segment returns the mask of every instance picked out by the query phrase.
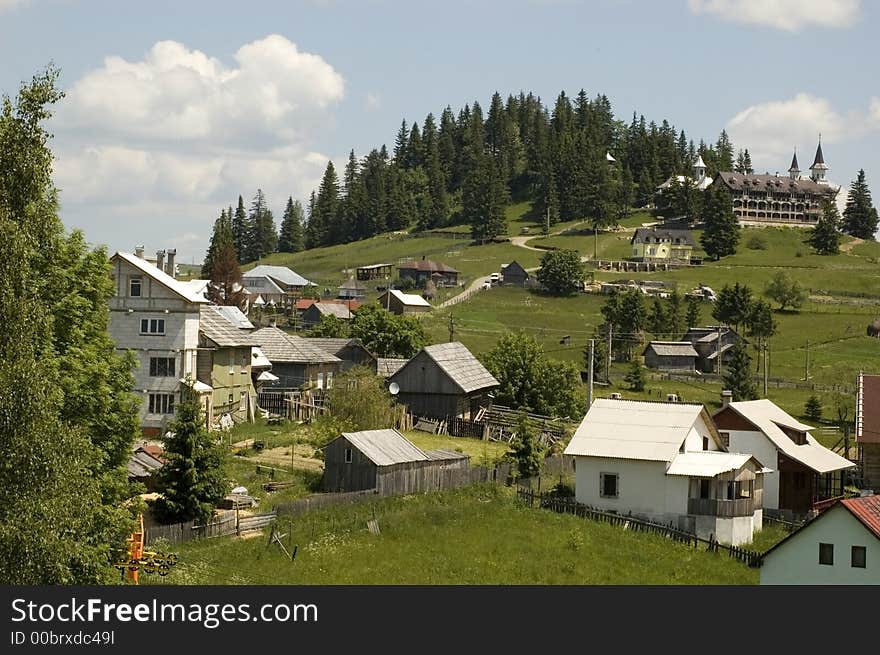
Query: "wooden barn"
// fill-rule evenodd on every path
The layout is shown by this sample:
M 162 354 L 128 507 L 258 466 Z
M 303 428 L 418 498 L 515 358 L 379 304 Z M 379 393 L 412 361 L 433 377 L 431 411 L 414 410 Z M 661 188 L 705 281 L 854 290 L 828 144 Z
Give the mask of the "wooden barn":
M 343 433 L 324 447 L 324 461 L 323 488 L 330 492 L 346 492 L 375 489 L 379 495 L 398 495 L 424 492 L 444 487 L 443 480 L 445 472 L 469 468 L 469 456 L 449 451 L 422 451 L 395 429 L 382 429 L 348 433 Z
M 306 342 L 335 356 L 342 361 L 341 371 L 344 372 L 356 366 L 364 366 L 375 370 L 377 359 L 362 343 L 359 339 L 353 338 L 305 338 Z
M 397 315 L 429 312 L 432 308 L 429 302 L 421 296 L 414 294 L 408 294 L 396 289 L 392 289 L 383 293 L 378 299 L 378 303 L 387 310 Z
M 726 365 L 729 360 L 731 348 L 736 344 L 745 340 L 731 328 L 727 326 L 706 326 L 704 327 L 690 327 L 681 341 L 690 341 L 697 352 L 696 368 L 702 372 L 710 373 L 718 370 L 718 357 L 721 357 L 722 364 Z
M 696 359 L 698 355 L 691 342 L 687 341 L 681 342 L 651 341 L 644 351 L 645 364 L 648 368 L 671 371 L 681 371 L 694 372 Z
M 324 316 L 334 316 L 344 321 L 348 321 L 352 318 L 352 314 L 348 305 L 343 302 L 323 302 L 319 301 L 310 305 L 302 314 L 303 326 L 307 328 L 312 327 L 320 323 Z
M 499 383 L 466 347 L 458 341 L 427 346 L 389 378 L 389 383 L 397 383 L 399 390 L 398 400 L 409 408 L 410 413 L 419 416 L 444 419 L 452 417 L 472 418 L 482 406 L 488 408 L 491 404 L 490 392 L 498 387 Z
M 301 337 L 289 334 L 276 327 L 265 327 L 252 333 L 252 343 L 259 344 L 262 352 L 271 363 L 273 375 L 279 378 L 272 386 L 276 388 L 300 388 L 306 386 L 315 386 L 319 388 L 330 388 L 333 377 L 342 371 L 342 360 L 320 348 L 314 346 Z
M 457 286 L 459 271 L 445 264 L 428 260 L 423 258 L 422 260 L 409 262 L 398 266 L 399 276 L 402 279 L 410 278 L 418 288 L 423 288 L 429 280 L 434 282 L 439 287 L 443 286 L 450 287 Z
M 517 261 L 513 261 L 505 266 L 503 266 L 502 272 L 502 280 L 504 285 L 525 286 L 529 278 L 529 274 Z

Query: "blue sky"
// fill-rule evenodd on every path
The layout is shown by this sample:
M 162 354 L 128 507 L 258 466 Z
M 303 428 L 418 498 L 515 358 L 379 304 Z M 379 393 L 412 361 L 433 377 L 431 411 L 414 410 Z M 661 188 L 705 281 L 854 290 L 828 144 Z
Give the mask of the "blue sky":
M 726 127 L 737 147 L 749 147 L 758 171 L 785 171 L 795 146 L 803 169 L 810 165 L 820 131 L 831 180 L 846 188 L 862 166 L 880 200 L 880 87 L 875 68 L 880 56 L 875 42 L 880 6 L 857 0 L 448 0 L 444 3 L 388 0 L 305 0 L 286 2 L 111 2 L 103 0 L 0 0 L 0 91 L 9 94 L 52 59 L 60 68 L 67 95 L 51 125 L 64 224 L 83 229 L 88 239 L 114 250 L 177 248 L 183 262 L 200 261 L 219 209 L 263 187 L 278 220 L 287 195 L 304 200 L 318 181 L 329 158 L 341 163 L 353 147 L 358 155 L 384 142 L 390 144 L 403 117 L 409 122 L 478 99 L 485 107 L 493 92 L 533 91 L 551 104 L 560 90 L 607 94 L 618 117 L 628 121 L 634 110 L 659 122 L 665 117 L 696 140 L 712 141 Z

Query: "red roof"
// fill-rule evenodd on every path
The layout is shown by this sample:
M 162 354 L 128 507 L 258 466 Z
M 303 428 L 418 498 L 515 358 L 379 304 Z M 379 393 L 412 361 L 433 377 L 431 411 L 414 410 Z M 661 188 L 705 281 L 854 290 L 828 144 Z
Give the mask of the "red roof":
M 862 413 L 859 421 L 857 416 L 857 441 L 864 443 L 880 443 L 880 375 L 872 375 L 862 374 L 859 392 L 860 397 L 858 404 L 861 408 Z
M 880 538 L 880 495 L 873 495 L 871 496 L 844 499 L 840 502 L 869 530 L 878 538 Z
M 314 299 L 298 299 L 295 304 L 295 310 L 306 310 L 318 301 Z

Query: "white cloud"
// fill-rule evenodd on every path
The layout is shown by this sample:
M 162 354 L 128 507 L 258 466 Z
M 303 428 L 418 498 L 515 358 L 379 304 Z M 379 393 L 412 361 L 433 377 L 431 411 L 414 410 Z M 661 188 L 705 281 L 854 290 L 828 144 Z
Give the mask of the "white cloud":
M 378 94 L 374 93 L 367 93 L 365 99 L 365 106 L 368 111 L 378 111 L 381 107 L 381 98 Z
M 236 66 L 227 66 L 217 58 L 173 41 L 158 41 L 140 61 L 128 61 L 113 55 L 73 84 L 55 119 L 55 182 L 61 190 L 62 218 L 84 228 L 89 239 L 105 243 L 114 231 L 107 228 L 108 218 L 114 211 L 139 230 L 158 229 L 157 215 L 176 217 L 161 229 L 176 231 L 195 257 L 201 257 L 219 208 L 235 201 L 240 192 L 248 203 L 256 188 L 262 188 L 278 216 L 288 195 L 303 198 L 316 187 L 329 157 L 313 151 L 309 138 L 314 131 L 333 124 L 332 106 L 344 97 L 343 77 L 318 55 L 300 51 L 294 43 L 276 34 L 241 46 L 234 55 Z M 194 247 L 192 234 L 202 234 L 202 243 Z M 111 243 L 111 247 L 133 247 L 129 244 Z M 151 243 L 149 233 L 139 239 Z
M 773 0 L 769 2 L 765 0 L 688 0 L 689 9 L 696 14 L 712 14 L 728 21 L 750 25 L 765 26 L 791 32 L 795 32 L 809 26 L 839 28 L 851 26 L 859 16 L 860 0 Z
M 29 4 L 30 0 L 0 0 L 0 14 L 13 11 L 18 8 Z
M 727 124 L 727 130 L 736 145 L 749 148 L 755 167 L 770 167 L 774 170 L 778 170 L 786 156 L 790 156 L 793 148 L 800 145 L 802 152 L 804 146 L 815 146 L 819 132 L 826 143 L 834 143 L 841 140 L 861 122 L 854 116 L 844 116 L 834 110 L 829 100 L 804 93 L 799 93 L 791 99 L 753 105 L 739 112 Z

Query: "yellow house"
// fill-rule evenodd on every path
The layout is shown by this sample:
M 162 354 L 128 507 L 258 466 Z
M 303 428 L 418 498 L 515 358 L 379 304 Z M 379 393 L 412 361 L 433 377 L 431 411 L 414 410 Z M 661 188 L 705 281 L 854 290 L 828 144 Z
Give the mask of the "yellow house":
M 689 230 L 653 228 L 638 228 L 631 240 L 632 250 L 632 259 L 643 261 L 676 261 L 689 262 L 695 243 Z

